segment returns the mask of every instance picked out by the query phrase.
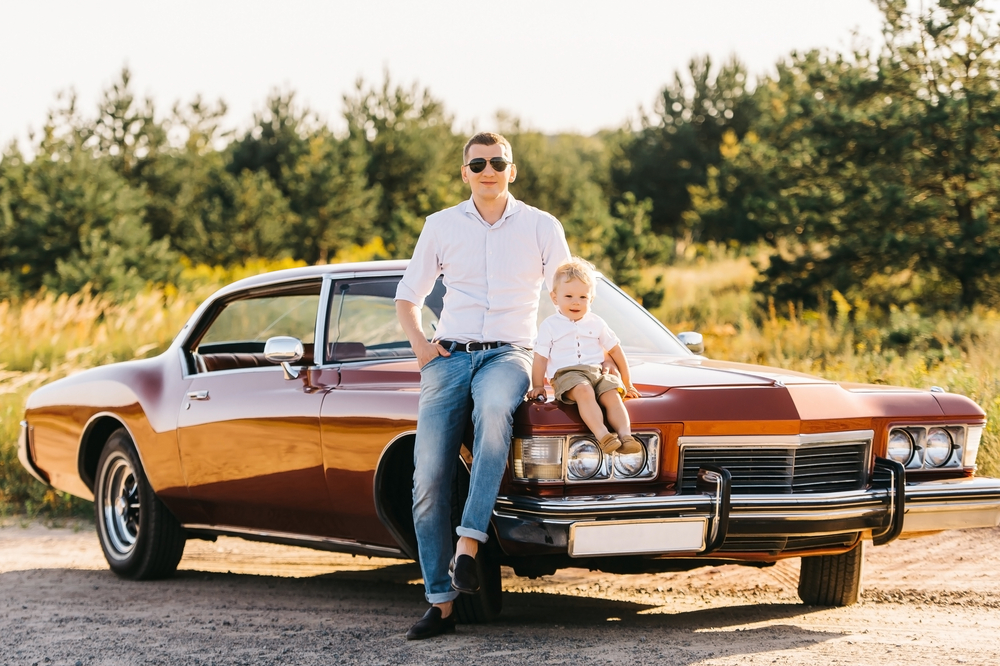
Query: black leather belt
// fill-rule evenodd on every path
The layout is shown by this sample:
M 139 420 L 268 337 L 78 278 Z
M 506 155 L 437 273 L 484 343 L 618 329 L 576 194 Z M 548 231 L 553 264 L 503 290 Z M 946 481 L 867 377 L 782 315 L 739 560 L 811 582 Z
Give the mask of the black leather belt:
M 508 346 L 512 343 L 502 342 L 476 342 L 460 343 L 455 341 L 445 340 L 438 340 L 437 343 L 450 352 L 458 351 L 463 352 L 490 350 L 496 349 L 503 346 Z

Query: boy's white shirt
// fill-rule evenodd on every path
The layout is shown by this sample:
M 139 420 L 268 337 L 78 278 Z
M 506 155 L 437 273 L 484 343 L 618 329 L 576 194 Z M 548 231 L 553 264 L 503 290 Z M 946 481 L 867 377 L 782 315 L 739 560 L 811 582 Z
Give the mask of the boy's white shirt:
M 601 365 L 606 353 L 621 343 L 619 339 L 602 318 L 590 311 L 578 321 L 573 321 L 558 311 L 541 322 L 533 351 L 547 359 L 546 375 L 550 380 L 559 369 L 575 365 Z

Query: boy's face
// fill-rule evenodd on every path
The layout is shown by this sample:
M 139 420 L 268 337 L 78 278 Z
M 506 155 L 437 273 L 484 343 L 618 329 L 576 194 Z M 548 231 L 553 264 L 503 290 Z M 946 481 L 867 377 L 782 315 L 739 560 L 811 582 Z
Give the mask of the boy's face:
M 578 321 L 589 312 L 591 300 L 591 287 L 576 278 L 568 281 L 560 281 L 550 295 L 554 304 L 563 315 L 573 321 Z

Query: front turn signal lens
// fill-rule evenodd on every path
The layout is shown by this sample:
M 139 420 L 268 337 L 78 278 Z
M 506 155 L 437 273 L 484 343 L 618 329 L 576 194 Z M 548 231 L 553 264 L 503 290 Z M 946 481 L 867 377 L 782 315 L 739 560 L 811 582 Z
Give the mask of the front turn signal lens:
M 977 456 L 985 426 L 968 426 L 963 455 L 963 467 L 974 467 L 976 464 Z
M 514 477 L 523 480 L 562 481 L 562 454 L 564 442 L 564 437 L 531 437 L 529 438 L 514 438 L 513 443 L 513 469 Z

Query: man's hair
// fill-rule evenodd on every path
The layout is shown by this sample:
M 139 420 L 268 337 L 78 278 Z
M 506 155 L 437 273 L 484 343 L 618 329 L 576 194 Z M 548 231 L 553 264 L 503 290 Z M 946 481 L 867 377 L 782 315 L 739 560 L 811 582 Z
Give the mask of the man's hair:
M 500 144 L 503 148 L 505 154 L 503 155 L 508 161 L 512 161 L 512 149 L 508 140 L 500 134 L 489 132 L 480 132 L 470 138 L 465 145 L 463 152 L 463 165 L 467 160 L 468 150 L 473 145 L 477 145 L 490 146 Z
M 591 293 L 593 293 L 595 288 L 594 265 L 588 261 L 579 257 L 573 257 L 558 267 L 553 277 L 553 291 L 559 283 L 578 280 L 589 287 Z

